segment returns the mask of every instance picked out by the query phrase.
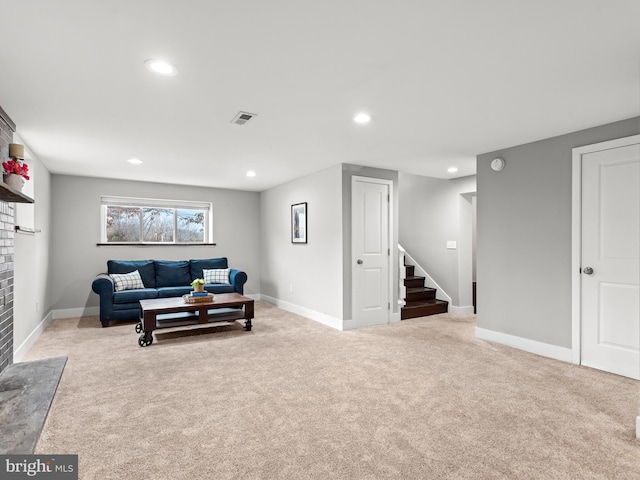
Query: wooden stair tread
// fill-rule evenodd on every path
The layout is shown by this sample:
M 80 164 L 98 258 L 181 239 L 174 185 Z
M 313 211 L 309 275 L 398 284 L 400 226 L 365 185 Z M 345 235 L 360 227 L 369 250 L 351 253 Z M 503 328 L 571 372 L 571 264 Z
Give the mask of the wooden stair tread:
M 448 301 L 437 300 L 431 300 L 420 302 L 416 302 L 408 304 L 401 309 L 401 320 L 432 315 L 448 312 Z
M 404 285 L 409 288 L 421 287 L 425 287 L 424 286 L 425 277 L 415 276 L 409 276 L 404 278 Z
M 413 288 L 407 288 L 406 292 L 405 301 L 408 304 L 427 301 L 436 299 L 436 289 L 425 287 L 415 287 Z
M 406 290 L 407 293 L 417 293 L 425 291 L 436 291 L 436 289 L 430 287 L 426 287 L 422 286 L 424 287 L 407 287 Z
M 448 302 L 444 300 L 436 299 L 431 299 L 429 300 L 417 301 L 413 302 L 409 302 L 402 308 L 407 308 L 418 307 L 424 305 L 446 304 L 448 304 Z

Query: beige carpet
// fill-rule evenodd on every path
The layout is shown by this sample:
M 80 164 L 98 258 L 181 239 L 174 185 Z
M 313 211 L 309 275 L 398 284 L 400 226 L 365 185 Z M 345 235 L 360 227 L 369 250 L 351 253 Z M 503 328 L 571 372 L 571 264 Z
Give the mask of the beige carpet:
M 25 360 L 67 355 L 69 359 L 35 453 L 79 455 L 80 479 L 604 479 L 640 479 L 640 443 L 634 436 L 640 389 L 638 382 L 474 339 L 475 316 L 440 315 L 342 333 L 258 301 L 253 331 L 245 332 L 240 325 L 219 328 L 212 334 L 167 337 L 160 334 L 151 347 L 139 348 L 133 322 L 102 329 L 96 317 L 53 320 Z

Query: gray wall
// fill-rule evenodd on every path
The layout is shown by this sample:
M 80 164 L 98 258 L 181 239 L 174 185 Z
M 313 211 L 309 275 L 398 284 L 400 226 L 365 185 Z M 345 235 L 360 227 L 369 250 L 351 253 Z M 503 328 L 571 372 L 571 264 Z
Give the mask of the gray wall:
M 394 188 L 393 243 L 397 245 L 398 203 L 398 172 L 346 164 L 342 164 L 273 188 L 261 193 L 262 243 L 261 253 L 262 294 L 342 320 L 352 319 L 351 287 L 351 179 L 353 175 L 391 180 Z M 304 201 L 308 202 L 308 245 L 290 244 L 290 205 Z M 393 311 L 397 313 L 397 272 L 394 272 L 394 287 Z M 397 250 L 393 249 L 393 265 L 397 265 Z M 293 293 L 289 290 L 293 284 Z
M 479 155 L 477 161 L 478 204 L 477 209 L 477 327 L 571 349 L 571 214 L 572 148 L 638 134 L 640 130 L 640 117 L 618 122 L 536 142 Z M 500 172 L 491 171 L 489 164 L 495 156 L 506 159 L 506 167 Z
M 141 182 L 57 175 L 52 176 L 52 212 L 53 250 L 55 254 L 52 260 L 52 309 L 71 309 L 98 305 L 98 296 L 91 291 L 91 283 L 96 274 L 106 271 L 106 262 L 110 259 L 156 259 L 179 260 L 195 258 L 228 257 L 230 266 L 244 271 L 249 275 L 244 294 L 260 294 L 260 269 L 259 258 L 260 230 L 259 193 L 253 192 Z M 96 246 L 100 241 L 100 208 L 102 195 L 178 200 L 209 201 L 213 203 L 213 241 L 218 246 Z
M 341 165 L 330 168 L 278 186 L 261 193 L 261 286 L 263 295 L 342 320 L 343 291 L 342 286 L 342 220 Z M 308 228 L 308 244 L 291 244 L 291 204 L 307 202 Z
M 50 268 L 50 261 L 52 257 L 51 192 L 51 175 L 38 159 L 33 156 L 27 146 L 26 151 L 26 162 L 29 166 L 31 179 L 26 183 L 23 192 L 34 199 L 34 204 L 16 204 L 15 217 L 16 225 L 39 230 L 39 233 L 15 233 L 14 246 L 14 351 L 17 361 L 21 359 L 30 347 L 35 338 L 30 336 L 52 309 L 51 292 L 52 280 Z M 22 143 L 19 137 L 15 141 Z
M 447 240 L 455 240 L 460 247 L 460 215 L 461 195 L 476 192 L 476 176 L 470 176 L 450 180 L 400 173 L 399 177 L 400 203 L 399 242 L 405 249 L 449 295 L 456 306 L 468 306 L 471 301 L 460 304 L 459 293 L 459 250 L 446 249 Z M 474 225 L 469 225 L 470 231 Z M 472 257 L 467 260 L 472 263 Z M 469 218 L 470 224 L 473 218 Z

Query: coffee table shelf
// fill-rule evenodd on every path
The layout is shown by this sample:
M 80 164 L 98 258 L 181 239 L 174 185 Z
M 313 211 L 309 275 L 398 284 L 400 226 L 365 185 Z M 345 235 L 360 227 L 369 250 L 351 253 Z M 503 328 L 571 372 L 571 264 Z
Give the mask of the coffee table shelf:
M 203 319 L 201 319 L 199 312 L 185 312 L 165 314 L 160 314 L 156 316 L 156 329 L 160 329 L 190 325 L 208 325 L 213 323 L 226 322 L 233 322 L 245 319 L 245 312 L 241 309 L 228 309 L 228 311 L 221 311 L 226 309 L 217 310 L 211 309 L 207 311 L 207 316 Z

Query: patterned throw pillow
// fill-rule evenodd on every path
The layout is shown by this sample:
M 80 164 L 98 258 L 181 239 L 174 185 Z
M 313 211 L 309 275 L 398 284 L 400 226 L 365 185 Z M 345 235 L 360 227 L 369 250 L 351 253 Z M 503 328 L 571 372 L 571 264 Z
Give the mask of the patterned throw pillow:
M 118 291 L 134 289 L 140 289 L 145 288 L 138 270 L 129 273 L 123 274 L 110 274 L 110 276 L 114 282 L 115 287 L 115 291 Z
M 230 269 L 229 268 L 225 269 L 203 269 L 203 276 L 206 284 L 230 284 L 229 275 Z

